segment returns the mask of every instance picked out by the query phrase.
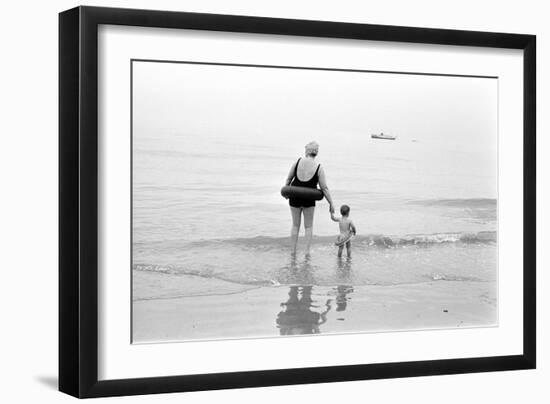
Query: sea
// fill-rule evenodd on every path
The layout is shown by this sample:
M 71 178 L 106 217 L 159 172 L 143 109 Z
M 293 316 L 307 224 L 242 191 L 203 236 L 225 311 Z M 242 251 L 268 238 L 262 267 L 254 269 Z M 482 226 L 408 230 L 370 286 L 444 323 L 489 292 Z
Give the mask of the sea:
M 266 131 L 256 133 L 190 132 L 166 130 L 134 132 L 132 180 L 132 271 L 156 272 L 173 277 L 189 275 L 216 279 L 245 286 L 336 286 L 387 285 L 448 281 L 493 282 L 497 279 L 498 204 L 496 150 L 479 143 L 446 137 L 443 132 L 439 136 L 399 133 L 396 140 L 372 139 L 369 133 L 310 133 L 300 130 L 284 134 Z M 331 221 L 326 200 L 316 203 L 311 256 L 305 256 L 302 227 L 297 255 L 291 254 L 290 241 L 291 219 L 288 201 L 279 194 L 292 164 L 303 155 L 304 145 L 312 140 L 319 141 L 320 148 L 317 160 L 324 168 L 337 212 L 341 203 L 351 206 L 350 216 L 357 229 L 357 236 L 352 240 L 352 258 L 338 258 L 335 243 L 339 225 Z

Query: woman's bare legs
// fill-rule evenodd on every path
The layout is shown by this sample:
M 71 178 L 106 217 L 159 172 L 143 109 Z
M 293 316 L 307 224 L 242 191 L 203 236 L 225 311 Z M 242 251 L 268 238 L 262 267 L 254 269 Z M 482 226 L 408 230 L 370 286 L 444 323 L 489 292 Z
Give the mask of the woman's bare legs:
M 302 208 L 291 207 L 290 207 L 292 219 L 291 238 L 291 243 L 292 253 L 295 254 L 297 246 L 299 231 L 301 223 L 301 214 Z
M 306 208 L 302 208 L 304 218 L 305 236 L 306 245 L 305 254 L 308 255 L 310 254 L 310 251 L 312 239 L 313 223 L 314 213 L 315 207 L 308 207 Z

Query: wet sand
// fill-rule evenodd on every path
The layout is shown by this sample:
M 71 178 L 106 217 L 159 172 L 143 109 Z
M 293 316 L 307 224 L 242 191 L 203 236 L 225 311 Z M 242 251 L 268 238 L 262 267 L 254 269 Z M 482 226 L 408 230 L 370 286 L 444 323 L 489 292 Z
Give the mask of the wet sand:
M 332 287 L 318 286 L 284 286 L 262 287 L 248 286 L 216 279 L 185 275 L 174 275 L 133 271 L 133 343 L 253 337 L 267 337 L 298 334 L 396 331 L 422 329 L 497 326 L 496 282 L 436 281 L 424 283 L 383 286 L 374 285 L 366 286 L 341 285 Z M 162 296 L 153 295 L 160 288 L 164 291 Z

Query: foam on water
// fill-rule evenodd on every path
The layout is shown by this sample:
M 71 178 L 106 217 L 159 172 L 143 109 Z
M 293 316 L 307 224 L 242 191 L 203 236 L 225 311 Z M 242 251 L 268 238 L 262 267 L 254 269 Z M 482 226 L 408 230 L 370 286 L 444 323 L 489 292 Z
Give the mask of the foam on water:
M 255 237 L 250 239 L 206 240 L 180 244 L 179 248 L 163 245 L 171 254 L 159 252 L 166 260 L 154 262 L 134 261 L 134 270 L 160 273 L 172 276 L 191 275 L 217 279 L 244 285 L 266 286 L 281 285 L 306 285 L 327 286 L 343 284 L 350 285 L 389 285 L 435 281 L 494 281 L 496 276 L 496 234 L 488 232 L 476 234 L 459 233 L 409 236 L 401 238 L 375 235 L 357 237 L 352 244 L 352 258 L 337 258 L 336 253 L 337 249 L 333 244 L 334 238 L 318 237 L 314 239 L 311 256 L 291 255 L 288 238 Z

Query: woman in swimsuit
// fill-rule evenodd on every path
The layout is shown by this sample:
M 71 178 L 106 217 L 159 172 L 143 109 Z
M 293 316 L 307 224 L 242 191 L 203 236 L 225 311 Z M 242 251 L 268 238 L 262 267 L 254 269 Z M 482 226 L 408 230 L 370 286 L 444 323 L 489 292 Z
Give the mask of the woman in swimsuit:
M 300 158 L 297 162 L 293 164 L 289 172 L 285 185 L 289 185 L 316 188 L 318 183 L 319 184 L 330 206 L 330 213 L 334 212 L 333 204 L 331 196 L 329 192 L 323 167 L 315 162 L 315 158 L 318 154 L 319 146 L 316 142 L 310 142 L 305 147 L 305 158 Z M 291 242 L 294 254 L 296 250 L 302 214 L 304 218 L 305 235 L 306 243 L 306 255 L 310 254 L 313 221 L 315 206 L 315 200 L 304 200 L 296 198 L 289 198 L 289 203 L 292 217 Z

